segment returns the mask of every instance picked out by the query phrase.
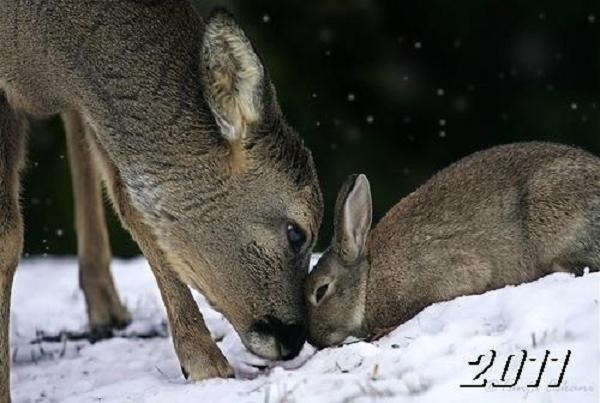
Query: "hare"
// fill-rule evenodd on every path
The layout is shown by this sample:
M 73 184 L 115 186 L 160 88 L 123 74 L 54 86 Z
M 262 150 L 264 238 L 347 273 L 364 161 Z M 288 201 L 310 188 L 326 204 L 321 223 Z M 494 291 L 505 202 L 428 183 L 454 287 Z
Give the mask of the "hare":
M 403 199 L 390 210 L 369 235 L 372 211 L 369 181 L 364 175 L 351 175 L 343 185 L 336 202 L 333 240 L 307 279 L 305 285 L 309 324 L 309 342 L 320 347 L 339 344 L 348 337 L 373 338 L 406 321 L 430 304 L 469 294 L 477 294 L 509 285 L 532 281 L 549 273 L 561 271 L 581 274 L 585 268 L 596 272 L 600 267 L 600 159 L 582 150 L 557 144 L 534 142 L 499 146 L 470 155 L 438 173 L 417 190 Z

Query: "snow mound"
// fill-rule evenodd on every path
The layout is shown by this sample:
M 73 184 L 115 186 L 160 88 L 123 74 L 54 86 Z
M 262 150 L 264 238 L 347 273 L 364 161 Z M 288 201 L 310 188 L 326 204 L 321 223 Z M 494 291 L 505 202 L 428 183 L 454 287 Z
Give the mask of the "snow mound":
M 535 282 L 432 305 L 387 336 L 372 344 L 361 342 L 318 351 L 306 345 L 299 358 L 287 363 L 266 363 L 245 350 L 231 326 L 220 314 L 209 308 L 202 296 L 194 295 L 214 336 L 236 370 L 237 379 L 215 379 L 195 384 L 183 380 L 170 338 L 139 339 L 130 336 L 153 330 L 164 333 L 166 315 L 155 282 L 145 260 L 114 261 L 113 271 L 119 292 L 132 313 L 135 322 L 118 337 L 93 344 L 83 341 L 68 341 L 59 343 L 33 342 L 42 334 L 57 334 L 61 331 L 83 331 L 86 323 L 84 300 L 78 288 L 75 259 L 30 259 L 22 263 L 16 275 L 12 300 L 11 345 L 13 355 L 12 392 L 14 402 L 262 402 L 359 402 L 382 401 L 422 402 L 564 402 L 599 402 L 600 372 L 599 314 L 600 272 L 577 278 L 564 274 L 553 274 Z M 522 350 L 527 352 L 519 382 L 512 388 L 491 387 L 491 383 L 512 383 L 522 360 Z M 548 388 L 559 379 L 567 353 L 571 351 L 560 388 Z M 549 354 L 539 387 L 529 387 L 538 377 L 547 350 Z M 491 358 L 492 350 L 496 353 L 495 361 L 488 371 L 474 380 Z M 488 384 L 484 388 L 464 387 L 459 385 L 482 383 L 485 378 Z M 512 361 L 502 382 L 506 361 L 512 355 Z M 254 365 L 266 365 L 269 369 L 260 371 Z M 480 357 L 479 365 L 469 365 Z

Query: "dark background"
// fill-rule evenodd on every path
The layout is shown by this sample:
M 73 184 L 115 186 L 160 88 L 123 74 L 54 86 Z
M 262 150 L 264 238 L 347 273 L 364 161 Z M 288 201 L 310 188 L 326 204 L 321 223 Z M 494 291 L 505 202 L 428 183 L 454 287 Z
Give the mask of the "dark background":
M 331 229 L 331 213 L 336 193 L 345 176 L 353 172 L 365 172 L 371 180 L 376 221 L 403 196 L 415 189 L 440 168 L 474 151 L 497 144 L 528 140 L 545 140 L 577 145 L 600 156 L 600 2 L 596 0 L 495 1 L 481 0 L 412 1 L 334 0 L 197 1 L 198 8 L 205 16 L 214 5 L 223 5 L 233 11 L 263 58 L 277 88 L 282 109 L 313 152 L 325 198 L 326 213 L 318 250 L 328 243 Z M 29 162 L 24 181 L 23 204 L 26 223 L 26 254 L 72 254 L 76 252 L 69 173 L 60 119 L 34 123 L 29 150 Z M 140 253 L 112 214 L 109 220 L 114 255 L 129 256 Z

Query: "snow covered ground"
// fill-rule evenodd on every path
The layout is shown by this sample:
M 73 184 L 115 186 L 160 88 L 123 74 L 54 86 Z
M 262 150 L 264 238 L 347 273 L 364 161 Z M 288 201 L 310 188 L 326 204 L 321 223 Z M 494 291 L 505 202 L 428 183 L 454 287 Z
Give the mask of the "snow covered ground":
M 26 260 L 18 270 L 14 286 L 11 340 L 13 353 L 12 394 L 15 402 L 300 402 L 361 402 L 376 401 L 429 402 L 599 402 L 600 353 L 599 324 L 600 273 L 577 278 L 564 274 L 554 274 L 535 282 L 433 305 L 383 339 L 371 344 L 361 342 L 317 352 L 307 345 L 299 358 L 283 367 L 277 362 L 261 373 L 247 364 L 256 361 L 243 348 L 232 328 L 221 315 L 211 310 L 199 295 L 197 300 L 215 337 L 239 374 L 238 379 L 216 379 L 194 384 L 183 379 L 169 338 L 138 339 L 129 337 L 118 337 L 91 345 L 87 342 L 31 343 L 41 333 L 56 334 L 62 330 L 84 330 L 86 321 L 83 296 L 78 289 L 75 259 L 43 259 Z M 134 323 L 124 332 L 125 336 L 154 330 L 165 333 L 165 312 L 149 268 L 142 259 L 116 262 L 112 265 L 117 287 L 134 317 Z M 519 382 L 512 388 L 490 388 L 491 382 L 499 382 L 509 355 L 513 355 L 504 383 L 513 381 L 522 357 L 522 349 L 528 353 Z M 559 377 L 568 349 L 571 353 L 560 388 L 547 388 Z M 547 349 L 550 353 L 538 388 L 528 388 L 537 378 Z M 495 363 L 474 382 L 472 380 L 490 362 L 491 349 L 496 351 Z M 461 384 L 480 383 L 489 380 L 486 388 L 460 388 Z M 484 355 L 478 365 L 471 365 L 480 355 Z M 254 371 L 255 379 L 246 379 Z

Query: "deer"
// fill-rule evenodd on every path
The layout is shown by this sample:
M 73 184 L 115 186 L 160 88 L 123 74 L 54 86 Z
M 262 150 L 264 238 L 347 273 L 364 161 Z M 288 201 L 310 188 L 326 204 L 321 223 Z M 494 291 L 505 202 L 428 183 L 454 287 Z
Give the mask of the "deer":
M 553 272 L 566 272 L 578 275 L 600 269 L 600 158 L 580 149 L 545 142 L 531 142 L 497 146 L 468 156 L 440 171 L 415 191 L 399 201 L 372 230 L 372 201 L 369 181 L 365 175 L 350 175 L 339 190 L 334 213 L 334 234 L 331 242 L 307 278 L 305 285 L 305 297 L 308 308 L 309 342 L 318 347 L 337 345 L 354 339 L 375 340 L 407 321 L 431 304 L 535 280 Z
M 312 155 L 298 134 L 286 123 L 267 69 L 241 27 L 228 11 L 217 9 L 205 20 L 187 0 L 126 0 L 122 1 L 76 0 L 3 0 L 0 9 L 0 402 L 10 402 L 9 373 L 9 311 L 12 280 L 22 251 L 24 227 L 19 206 L 19 179 L 24 166 L 28 120 L 61 114 L 66 132 L 74 193 L 80 288 L 85 296 L 90 332 L 101 336 L 127 325 L 132 319 L 117 293 L 109 270 L 111 254 L 102 201 L 102 188 L 106 190 L 118 217 L 140 247 L 156 279 L 167 312 L 174 348 L 185 377 L 194 381 L 234 375 L 231 366 L 212 339 L 189 289 L 198 290 L 230 321 L 248 350 L 267 359 L 290 359 L 298 354 L 306 339 L 306 312 L 302 288 L 322 217 L 323 201 Z

